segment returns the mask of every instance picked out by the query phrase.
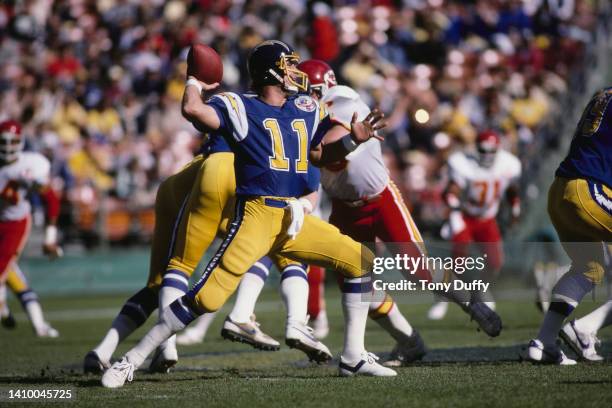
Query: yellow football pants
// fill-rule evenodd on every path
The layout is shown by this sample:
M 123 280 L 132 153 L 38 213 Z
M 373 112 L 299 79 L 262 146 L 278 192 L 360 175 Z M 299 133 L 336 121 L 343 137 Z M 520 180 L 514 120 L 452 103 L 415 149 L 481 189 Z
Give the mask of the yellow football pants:
M 198 155 L 180 171 L 164 180 L 160 185 L 157 192 L 155 204 L 155 224 L 151 247 L 149 275 L 147 282 L 147 287 L 159 290 L 170 255 L 172 240 L 176 233 L 175 228 L 179 214 L 193 186 L 199 171 L 205 162 L 205 157 Z
M 148 286 L 152 288 L 159 288 L 166 270 L 177 270 L 191 276 L 203 255 L 212 243 L 217 234 L 224 235 L 234 211 L 236 186 L 234 168 L 234 153 L 220 152 L 206 157 L 198 156 L 181 171 L 165 180 L 159 187 L 155 205 L 156 221 L 152 246 L 150 271 Z M 276 255 L 273 259 L 279 270 L 296 262 Z
M 572 270 L 582 273 L 593 283 L 598 284 L 603 280 L 605 264 L 604 244 L 610 252 L 612 248 L 612 217 L 592 198 L 587 180 L 556 177 L 549 190 L 548 201 L 548 212 L 565 250 L 572 261 Z
M 268 197 L 237 199 L 233 220 L 229 226 L 227 235 L 198 282 L 187 295 L 193 301 L 193 305 L 199 312 L 212 312 L 218 310 L 236 289 L 243 274 L 257 260 L 268 253 L 280 255 L 301 263 L 312 264 L 337 270 L 346 277 L 352 278 L 361 277 L 370 271 L 373 263 L 374 255 L 369 249 L 340 232 L 337 228 L 313 216 L 306 216 L 302 230 L 295 239 L 291 240 L 285 232 L 291 220 L 289 212 L 282 209 L 286 204 L 284 200 Z

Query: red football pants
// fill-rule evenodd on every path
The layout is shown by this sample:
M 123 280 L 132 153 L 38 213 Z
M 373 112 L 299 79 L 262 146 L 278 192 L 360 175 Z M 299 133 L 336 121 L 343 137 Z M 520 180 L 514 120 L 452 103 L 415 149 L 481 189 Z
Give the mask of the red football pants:
M 17 259 L 27 240 L 29 233 L 31 221 L 29 216 L 21 220 L 15 221 L 6 221 L 0 222 L 0 282 L 4 282 L 7 273 L 13 261 Z
M 377 238 L 386 243 L 393 243 L 397 245 L 394 250 L 412 257 L 418 257 L 426 255 L 422 237 L 411 216 L 399 191 L 392 181 L 377 198 L 360 207 L 353 207 L 340 200 L 333 200 L 329 222 L 339 228 L 341 232 L 362 243 L 374 243 Z M 431 274 L 429 270 L 423 268 L 416 271 L 413 277 L 418 279 L 431 281 Z
M 463 219 L 466 226 L 462 231 L 452 237 L 453 247 L 453 256 L 458 257 L 464 257 L 469 255 L 469 244 L 475 242 L 480 244 L 481 249 L 487 258 L 486 263 L 488 267 L 494 271 L 500 269 L 503 264 L 503 251 L 501 234 L 495 218 L 483 219 L 471 217 L 464 214 Z
M 320 311 L 325 309 L 324 294 L 325 268 L 312 265 L 309 266 L 308 277 L 309 292 L 308 301 L 308 313 L 311 319 L 315 319 L 319 315 Z

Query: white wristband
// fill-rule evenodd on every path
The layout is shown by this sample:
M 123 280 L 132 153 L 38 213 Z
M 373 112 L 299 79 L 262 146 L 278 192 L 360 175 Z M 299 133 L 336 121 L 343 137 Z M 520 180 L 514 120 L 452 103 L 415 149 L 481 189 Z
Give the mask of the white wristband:
M 55 245 L 57 242 L 58 234 L 58 230 L 56 226 L 54 225 L 47 225 L 45 229 L 44 238 L 44 244 L 47 245 Z
M 298 200 L 300 202 L 304 209 L 306 214 L 308 214 L 312 213 L 313 209 L 313 206 L 311 202 L 307 199 L 303 197 Z
M 203 92 L 203 88 L 199 81 L 196 79 L 192 77 L 191 77 L 186 81 L 185 85 L 186 87 L 189 86 L 193 86 L 197 88 L 199 93 L 201 94 Z

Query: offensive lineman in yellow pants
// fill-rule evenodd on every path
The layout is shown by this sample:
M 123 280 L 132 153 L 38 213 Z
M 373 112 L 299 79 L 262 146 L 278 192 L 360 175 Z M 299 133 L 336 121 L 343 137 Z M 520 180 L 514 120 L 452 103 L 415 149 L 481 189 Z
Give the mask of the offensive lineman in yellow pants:
M 179 215 L 192 188 L 197 175 L 205 162 L 203 155 L 198 155 L 180 171 L 164 180 L 159 186 L 155 203 L 155 226 L 152 240 L 148 279 L 145 287 L 129 298 L 113 321 L 111 327 L 100 343 L 84 357 L 84 372 L 97 374 L 102 372 L 110 366 L 110 360 L 119 343 L 141 326 L 158 306 L 158 293 L 160 289 L 168 260 L 171 243 L 174 235 L 173 231 Z
M 159 323 L 129 352 L 103 374 L 102 383 L 105 387 L 114 388 L 123 386 L 126 380 L 131 381 L 135 369 L 141 365 L 146 357 L 166 339 L 192 322 L 199 314 L 216 312 L 236 288 L 244 271 L 261 256 L 271 252 L 299 261 L 336 269 L 346 277 L 343 289 L 343 305 L 346 321 L 345 345 L 340 361 L 340 375 L 358 375 L 395 376 L 396 372 L 377 363 L 375 356 L 365 351 L 364 334 L 369 303 L 362 301 L 363 292 L 371 293 L 370 271 L 374 256 L 371 251 L 339 232 L 337 228 L 311 216 L 304 217 L 304 206 L 296 199 L 306 187 L 308 175 L 308 158 L 316 165 L 324 165 L 341 159 L 385 125 L 381 114 L 375 111 L 362 122 L 353 121 L 350 134 L 341 126 L 334 126 L 329 117 L 319 118 L 319 104 L 308 96 L 294 94 L 307 89 L 307 76 L 295 68 L 299 58 L 292 48 L 280 41 L 266 41 L 253 49 L 249 55 L 248 68 L 257 95 L 249 96 L 230 93 L 216 95 L 205 104 L 201 98 L 201 91 L 215 88 L 191 78 L 187 82 L 183 103 L 183 114 L 198 127 L 221 132 L 234 152 L 237 184 L 235 213 L 226 237 L 195 286 L 182 298 L 172 303 L 163 313 Z
M 564 322 L 586 294 L 602 281 L 606 270 L 610 269 L 612 242 L 612 86 L 596 92 L 584 111 L 576 129 L 568 155 L 558 168 L 548 196 L 548 212 L 565 250 L 572 261 L 571 269 L 559 280 L 553 289 L 551 304 L 545 316 L 536 339 L 529 342 L 526 359 L 538 363 L 572 365 L 577 362 L 565 356 L 555 341 Z M 591 346 L 586 338 L 580 338 L 581 334 L 571 325 L 563 329 L 562 337 L 573 347 L 577 344 L 587 349 Z

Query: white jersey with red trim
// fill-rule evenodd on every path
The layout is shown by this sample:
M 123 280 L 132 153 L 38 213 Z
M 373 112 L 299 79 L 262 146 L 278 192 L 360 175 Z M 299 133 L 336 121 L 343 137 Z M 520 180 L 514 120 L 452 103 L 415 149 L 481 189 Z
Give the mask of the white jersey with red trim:
M 449 157 L 448 164 L 450 180 L 456 183 L 462 190 L 462 209 L 464 213 L 470 216 L 485 219 L 495 218 L 498 213 L 500 202 L 507 189 L 521 175 L 521 164 L 518 158 L 505 150 L 499 150 L 491 167 L 484 167 L 480 166 L 475 156 L 464 152 L 456 152 Z
M 361 144 L 342 161 L 326 167 L 321 170 L 321 183 L 327 194 L 334 198 L 347 201 L 357 201 L 378 195 L 386 188 L 389 182 L 389 175 L 383 160 L 380 141 L 373 138 Z M 341 123 L 349 129 L 353 113 L 357 111 L 357 121 L 363 120 L 370 112 L 369 108 L 355 91 L 349 87 L 338 85 L 329 89 L 322 99 L 333 119 Z
M 15 162 L 0 167 L 0 221 L 15 221 L 23 219 L 30 214 L 31 208 L 30 204 L 27 198 L 28 191 L 35 186 L 44 186 L 49 183 L 50 173 L 50 163 L 43 155 L 33 152 L 23 152 Z

